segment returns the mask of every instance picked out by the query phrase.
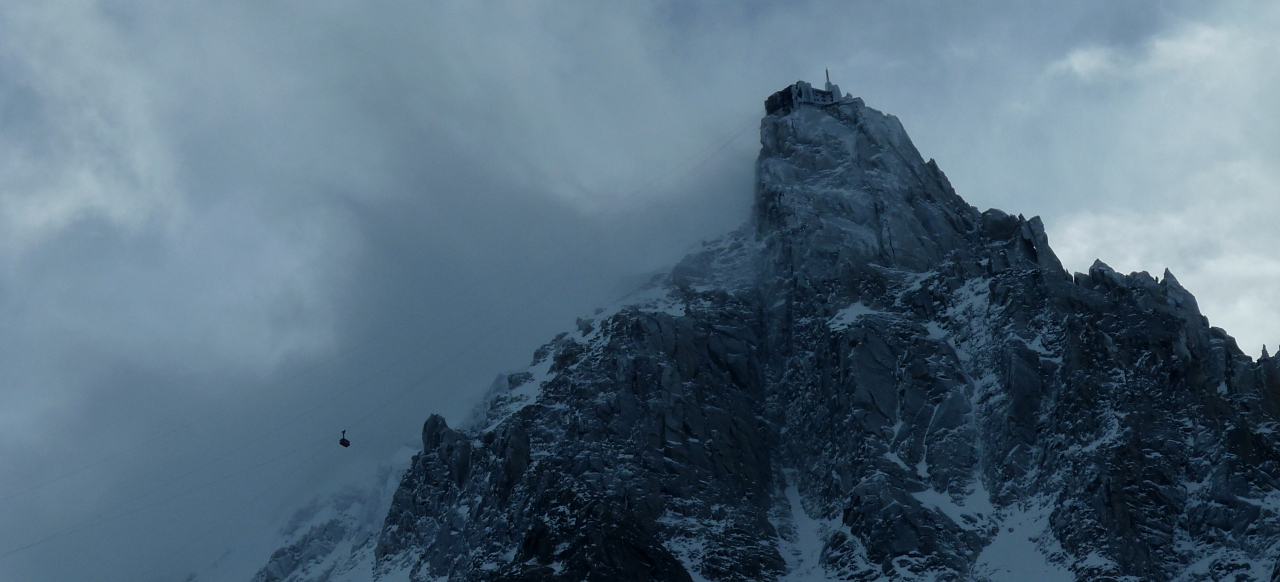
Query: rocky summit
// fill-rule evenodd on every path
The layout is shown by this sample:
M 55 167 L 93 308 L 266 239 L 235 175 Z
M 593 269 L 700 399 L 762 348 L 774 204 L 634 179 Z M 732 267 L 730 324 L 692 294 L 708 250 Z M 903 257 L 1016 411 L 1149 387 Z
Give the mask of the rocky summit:
M 753 217 L 748 224 L 692 254 L 620 305 L 589 318 L 536 351 L 529 369 L 501 376 L 472 423 L 453 429 L 438 415 L 424 422 L 422 445 L 395 492 L 379 531 L 344 542 L 341 529 L 319 523 L 274 557 L 255 580 L 610 581 L 956 580 L 995 581 L 1280 580 L 1275 565 L 1280 546 L 1280 370 L 1272 357 L 1253 362 L 1222 329 L 1212 327 L 1174 275 L 1120 274 L 1098 261 L 1085 273 L 1068 274 L 1052 251 L 1041 220 L 971 207 L 957 195 L 936 163 L 921 158 L 898 120 L 845 96 L 829 104 L 781 102 L 762 121 Z

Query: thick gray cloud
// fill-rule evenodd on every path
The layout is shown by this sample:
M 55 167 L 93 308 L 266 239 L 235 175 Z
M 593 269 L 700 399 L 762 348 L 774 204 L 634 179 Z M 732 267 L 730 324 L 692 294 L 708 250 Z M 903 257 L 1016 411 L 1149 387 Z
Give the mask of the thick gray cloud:
M 421 421 L 433 411 L 460 422 L 496 372 L 525 364 L 532 349 L 642 276 L 676 260 L 696 242 L 735 227 L 748 217 L 756 128 L 764 96 L 799 78 L 819 80 L 825 67 L 844 89 L 901 118 L 925 157 L 936 157 L 962 195 L 979 207 L 1042 215 L 1068 268 L 1085 270 L 1096 256 L 1123 270 L 1173 270 L 1210 315 L 1255 355 L 1263 342 L 1280 340 L 1280 264 L 1275 259 L 1280 181 L 1280 81 L 1272 65 L 1280 54 L 1280 12 L 1266 3 L 1096 2 L 1048 8 L 1034 4 L 685 2 L 648 4 L 447 2 L 65 2 L 0 2 L 0 417 L 0 554 L 55 535 L 47 542 L 0 558 L 0 579 L 174 580 L 205 568 L 239 540 L 233 559 L 250 568 L 274 548 L 245 549 L 315 491 L 359 479 L 415 438 Z M 330 442 L 348 428 L 358 446 L 340 451 Z M 130 511 L 106 524 L 70 531 Z

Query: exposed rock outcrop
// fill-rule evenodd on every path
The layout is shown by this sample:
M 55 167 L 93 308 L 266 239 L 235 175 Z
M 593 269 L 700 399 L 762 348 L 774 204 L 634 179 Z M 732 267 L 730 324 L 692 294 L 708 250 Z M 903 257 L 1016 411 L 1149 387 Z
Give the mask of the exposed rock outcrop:
M 1212 327 L 1173 275 L 1119 274 L 1099 261 L 1086 273 L 1067 274 L 1049 246 L 1042 221 L 972 208 L 960 198 L 934 162 L 923 160 L 897 120 L 853 100 L 835 106 L 786 108 L 762 120 L 755 212 L 751 224 L 705 246 L 626 304 L 587 320 L 539 350 L 529 371 L 507 376 L 474 428 L 455 431 L 434 415 L 423 428 L 423 450 L 401 482 L 377 544 L 377 575 L 453 581 L 686 580 L 1272 580 L 1280 533 L 1279 375 L 1274 358 L 1253 362 L 1222 329 Z

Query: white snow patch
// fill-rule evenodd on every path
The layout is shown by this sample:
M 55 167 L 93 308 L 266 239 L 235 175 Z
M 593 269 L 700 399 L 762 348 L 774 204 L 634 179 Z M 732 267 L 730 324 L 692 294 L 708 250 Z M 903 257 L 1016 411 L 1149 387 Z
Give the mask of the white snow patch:
M 1057 543 L 1048 527 L 1050 509 L 1047 503 L 1026 509 L 1010 508 L 1001 524 L 997 534 L 979 556 L 972 570 L 976 577 L 984 576 L 991 582 L 1075 582 L 1076 578 L 1068 568 L 1050 561 L 1042 550 L 1042 546 L 1052 551 Z
M 928 333 L 928 337 L 933 340 L 941 340 L 947 337 L 947 332 L 938 322 L 930 322 L 925 325 L 925 327 Z
M 937 271 L 929 271 L 921 273 L 910 273 L 903 282 L 903 287 L 898 292 L 899 298 L 911 292 L 919 290 L 927 280 L 935 275 Z
M 1084 567 L 1105 567 L 1114 565 L 1113 561 L 1103 556 L 1095 550 L 1091 552 L 1084 559 L 1077 562 L 1077 565 Z
M 896 441 L 900 431 L 904 425 L 904 424 L 900 417 L 890 429 L 890 441 Z
M 623 296 L 600 310 L 600 312 L 591 316 L 599 321 L 604 321 L 625 309 L 633 308 L 645 312 L 654 313 L 661 312 L 677 317 L 685 315 L 685 306 L 684 301 L 672 296 L 672 289 L 663 284 L 651 282 Z
M 696 538 L 683 537 L 667 540 L 664 545 L 682 564 L 694 582 L 710 582 L 704 577 L 700 575 L 695 567 L 695 562 L 699 561 L 705 550 L 705 544 L 703 540 Z
M 1054 353 L 1044 346 L 1044 333 L 1040 333 L 1028 344 L 1028 347 L 1039 353 L 1044 359 L 1051 361 L 1060 365 L 1063 361 L 1061 356 Z
M 1280 491 L 1270 491 L 1263 497 L 1259 499 L 1242 497 L 1239 497 L 1239 499 L 1259 507 L 1274 514 L 1280 514 Z
M 883 456 L 887 459 L 904 469 L 909 471 L 911 470 L 907 464 L 902 460 L 893 452 L 886 452 Z
M 1247 564 L 1248 570 L 1235 570 L 1235 580 L 1254 580 L 1263 581 L 1271 579 L 1272 569 L 1274 562 L 1271 558 L 1261 560 L 1251 557 L 1237 549 L 1222 547 L 1216 547 L 1207 552 L 1201 554 L 1198 560 L 1190 564 L 1181 573 L 1178 580 L 1204 580 L 1209 579 L 1215 565 L 1222 563 L 1228 563 Z
M 378 582 L 411 582 L 410 573 L 411 575 L 411 568 L 405 567 L 385 572 L 378 576 Z M 370 573 L 368 580 L 372 580 L 372 573 Z
M 814 519 L 804 510 L 792 471 L 787 471 L 789 484 L 785 491 L 790 507 L 791 519 L 795 532 L 794 541 L 784 540 L 780 549 L 788 568 L 787 574 L 779 580 L 785 582 L 833 582 L 837 579 L 826 572 L 820 563 L 820 557 L 827 537 L 839 528 L 838 520 Z
M 994 509 L 990 502 L 990 497 L 980 480 L 975 479 L 972 490 L 968 491 L 966 495 L 957 502 L 950 494 L 931 489 L 911 494 L 925 506 L 936 510 L 946 515 L 956 524 L 962 528 L 969 530 L 976 529 L 993 515 Z
M 640 310 L 651 313 L 663 313 L 675 317 L 683 317 L 686 313 L 686 302 L 667 296 L 641 304 L 637 306 Z
M 1189 496 L 1196 493 L 1208 485 L 1209 476 L 1202 479 L 1203 480 L 1197 482 L 1184 479 L 1182 484 Z
M 981 370 L 970 369 L 969 364 L 975 360 L 983 357 L 996 341 L 992 323 L 989 318 L 992 314 L 988 285 L 989 279 L 974 279 L 952 293 L 953 299 L 949 308 L 942 314 L 945 321 L 949 322 L 950 329 L 946 334 L 945 339 L 954 350 L 969 374 L 981 375 Z
M 1107 430 L 1103 435 L 1084 447 L 1072 446 L 1070 450 L 1074 453 L 1091 453 L 1103 446 L 1111 444 L 1117 440 L 1121 434 L 1121 420 L 1125 415 L 1109 409 L 1106 413 L 1105 421 L 1107 424 Z
M 885 312 L 873 309 L 860 301 L 858 301 L 841 310 L 828 321 L 828 325 L 831 329 L 839 331 L 848 327 L 862 317 L 870 315 L 884 314 Z
M 553 364 L 554 357 L 548 355 L 539 363 L 526 370 L 533 376 L 530 380 L 494 398 L 494 406 L 488 414 L 489 419 L 482 432 L 487 433 L 495 428 L 512 415 L 524 408 L 537 402 L 542 395 L 543 383 L 551 378 L 550 368 Z

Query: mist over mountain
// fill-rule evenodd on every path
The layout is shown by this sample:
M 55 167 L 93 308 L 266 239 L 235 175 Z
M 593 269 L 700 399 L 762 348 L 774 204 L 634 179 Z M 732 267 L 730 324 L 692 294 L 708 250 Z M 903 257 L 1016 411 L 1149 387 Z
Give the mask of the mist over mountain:
M 300 513 L 253 582 L 365 580 L 542 581 L 599 580 L 741 581 L 781 580 L 1272 580 L 1280 536 L 1280 453 L 1275 432 L 1280 411 L 1280 366 L 1267 355 L 1254 362 L 1223 329 L 1213 327 L 1171 272 L 1119 274 L 1099 260 L 1087 273 L 1067 273 L 1051 249 L 1042 221 L 967 205 L 934 161 L 921 158 L 899 121 L 828 85 L 826 93 L 800 82 L 771 97 L 762 123 L 754 208 L 750 222 L 696 251 L 618 304 L 583 318 L 534 353 L 529 369 L 500 375 L 470 421 L 454 428 L 434 414 L 423 424 L 422 452 L 412 458 L 398 483 L 336 498 Z

